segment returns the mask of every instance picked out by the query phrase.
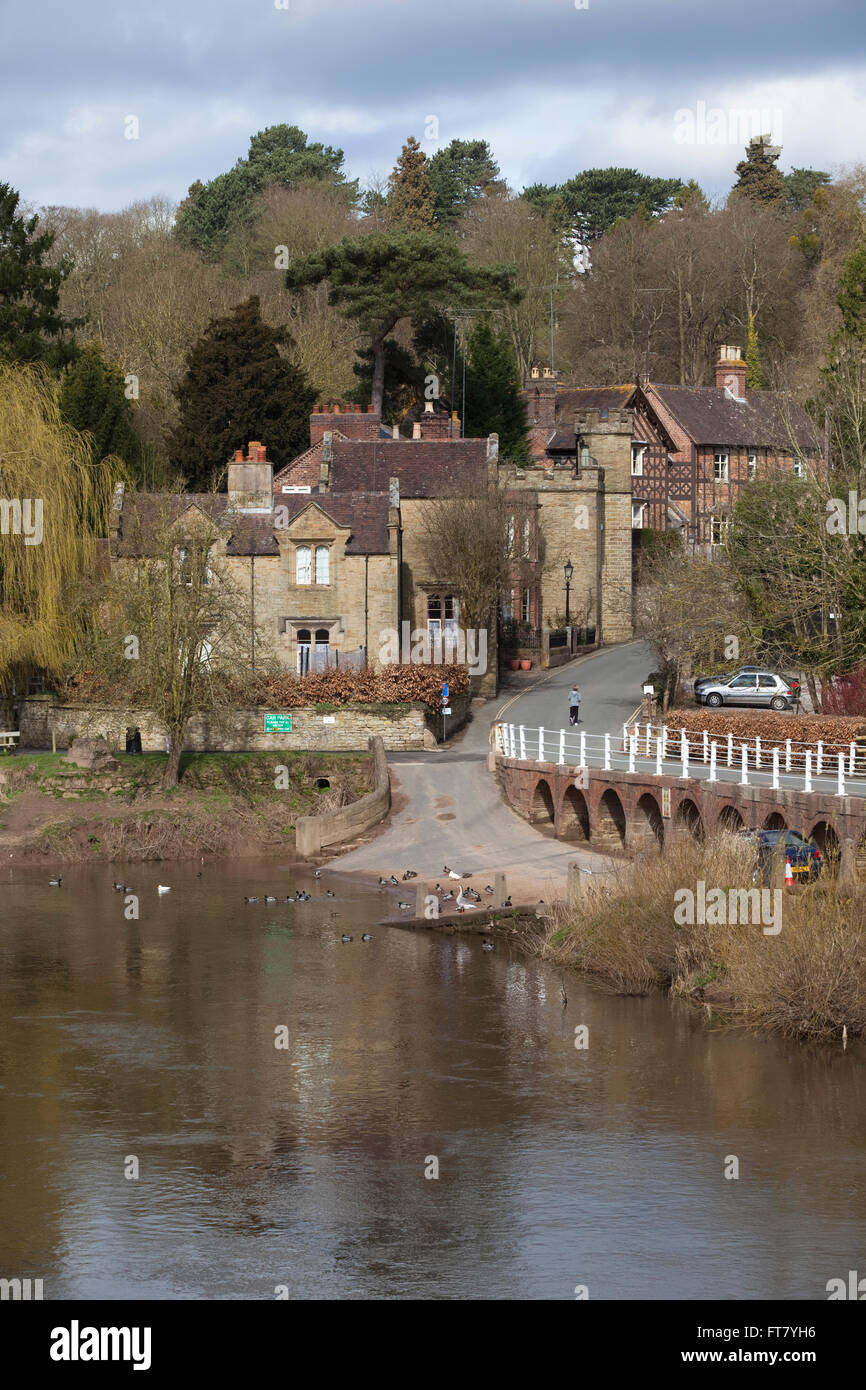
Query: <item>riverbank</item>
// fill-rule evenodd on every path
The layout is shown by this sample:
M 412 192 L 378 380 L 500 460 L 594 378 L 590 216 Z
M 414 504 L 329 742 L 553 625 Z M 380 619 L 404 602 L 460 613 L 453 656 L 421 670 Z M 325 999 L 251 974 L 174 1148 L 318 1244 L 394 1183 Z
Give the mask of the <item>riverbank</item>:
M 705 1011 L 707 1018 L 802 1041 L 866 1037 L 866 894 L 842 895 L 831 877 L 792 889 L 770 888 L 760 901 L 754 897 L 752 878 L 754 862 L 747 844 L 734 836 L 719 836 L 700 843 L 683 842 L 633 865 L 618 866 L 607 886 L 587 885 L 577 906 L 554 905 L 544 923 L 522 943 L 544 959 L 577 971 L 616 995 L 645 995 L 660 989 L 693 1002 Z
M 116 755 L 117 769 L 90 773 L 66 762 L 62 754 L 23 754 L 0 761 L 0 856 L 4 863 L 37 860 L 45 864 L 148 861 L 274 855 L 295 859 L 295 826 L 299 818 L 336 810 L 359 799 L 370 790 L 372 763 L 368 753 L 245 753 L 184 755 L 179 786 L 166 792 L 161 786 L 165 754 Z

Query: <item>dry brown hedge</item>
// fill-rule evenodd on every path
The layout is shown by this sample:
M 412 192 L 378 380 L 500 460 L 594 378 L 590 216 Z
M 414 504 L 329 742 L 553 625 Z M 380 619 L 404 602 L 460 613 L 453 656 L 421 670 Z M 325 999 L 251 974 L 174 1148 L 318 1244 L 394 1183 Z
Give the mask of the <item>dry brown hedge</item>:
M 779 748 L 784 751 L 786 740 L 813 745 L 822 740 L 827 757 L 839 751 L 847 754 L 852 741 L 865 747 L 857 751 L 866 751 L 866 718 L 859 716 L 844 716 L 797 714 L 755 709 L 738 709 L 676 708 L 669 711 L 666 721 L 670 737 L 679 738 L 679 731 L 684 728 L 689 733 L 706 731 L 719 742 L 718 757 L 724 753 L 728 732 L 734 734 L 734 746 L 738 749 L 738 740 L 753 744 L 756 737 L 761 739 L 763 749 Z M 702 750 L 690 739 L 690 756 L 700 758 Z M 797 748 L 792 750 L 792 761 L 797 759 Z

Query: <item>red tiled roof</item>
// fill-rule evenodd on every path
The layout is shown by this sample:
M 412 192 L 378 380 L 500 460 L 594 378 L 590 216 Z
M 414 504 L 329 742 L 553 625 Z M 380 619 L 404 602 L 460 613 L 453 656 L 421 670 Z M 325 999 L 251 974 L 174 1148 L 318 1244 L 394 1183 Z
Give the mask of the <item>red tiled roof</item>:
M 487 439 L 441 440 L 423 440 L 335 441 L 329 492 L 388 491 L 390 477 L 398 477 L 401 498 L 428 498 L 484 486 L 487 474 Z

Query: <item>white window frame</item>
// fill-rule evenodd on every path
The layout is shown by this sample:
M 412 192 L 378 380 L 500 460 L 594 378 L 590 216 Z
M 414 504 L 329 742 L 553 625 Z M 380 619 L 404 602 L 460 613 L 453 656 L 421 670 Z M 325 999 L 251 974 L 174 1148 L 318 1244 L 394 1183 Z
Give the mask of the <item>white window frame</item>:
M 715 514 L 710 517 L 710 545 L 717 546 L 723 544 L 729 528 L 730 518 L 727 514 Z M 718 528 L 718 539 L 715 533 Z
M 755 480 L 757 473 L 757 463 L 758 461 L 756 453 L 749 453 L 747 460 L 747 480 L 751 481 Z
M 296 549 L 296 585 L 310 585 L 312 581 L 312 554 L 310 546 L 300 544 Z
M 726 483 L 729 482 L 729 453 L 722 451 L 715 451 L 713 464 L 714 472 L 714 481 Z
M 644 456 L 648 446 L 644 444 L 631 443 L 631 477 L 642 477 L 644 472 Z
M 330 585 L 330 546 L 320 544 L 315 547 L 315 584 L 325 586 Z
M 792 474 L 794 477 L 801 478 L 805 477 L 806 471 L 802 459 L 795 458 L 792 462 Z
M 631 510 L 632 514 L 632 529 L 645 529 L 644 522 L 644 515 L 648 505 L 646 502 L 637 502 L 633 501 Z
M 522 593 L 521 606 L 522 622 L 528 625 L 531 621 L 531 591 L 530 587 L 525 587 Z

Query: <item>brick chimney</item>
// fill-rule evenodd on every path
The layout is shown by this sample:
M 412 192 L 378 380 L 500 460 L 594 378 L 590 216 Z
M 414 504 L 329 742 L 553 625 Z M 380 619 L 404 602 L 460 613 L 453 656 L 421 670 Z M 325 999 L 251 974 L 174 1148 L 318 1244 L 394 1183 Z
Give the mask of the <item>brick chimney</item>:
M 260 441 L 249 441 L 246 461 L 242 449 L 236 450 L 234 460 L 229 463 L 227 485 L 229 510 L 236 512 L 271 512 L 273 508 L 273 466 L 267 459 L 265 446 Z
M 741 350 L 738 346 L 721 345 L 716 366 L 716 385 L 718 389 L 727 389 L 730 395 L 741 401 L 746 401 L 746 364 L 741 355 Z
M 381 424 L 381 417 L 370 404 L 364 409 L 358 404 L 338 402 L 331 404 L 317 404 L 310 418 L 310 442 L 311 446 L 319 442 L 325 432 L 337 430 L 347 438 L 357 440 L 378 438 Z
M 433 401 L 425 401 L 425 408 L 420 420 L 421 432 L 421 438 L 426 440 L 435 439 L 447 439 L 452 437 L 452 422 L 451 415 L 445 411 L 435 411 Z
M 556 398 L 558 374 L 549 368 L 534 366 L 525 382 L 521 393 L 525 401 L 530 448 L 533 460 L 544 459 L 547 441 L 555 428 L 556 414 Z

